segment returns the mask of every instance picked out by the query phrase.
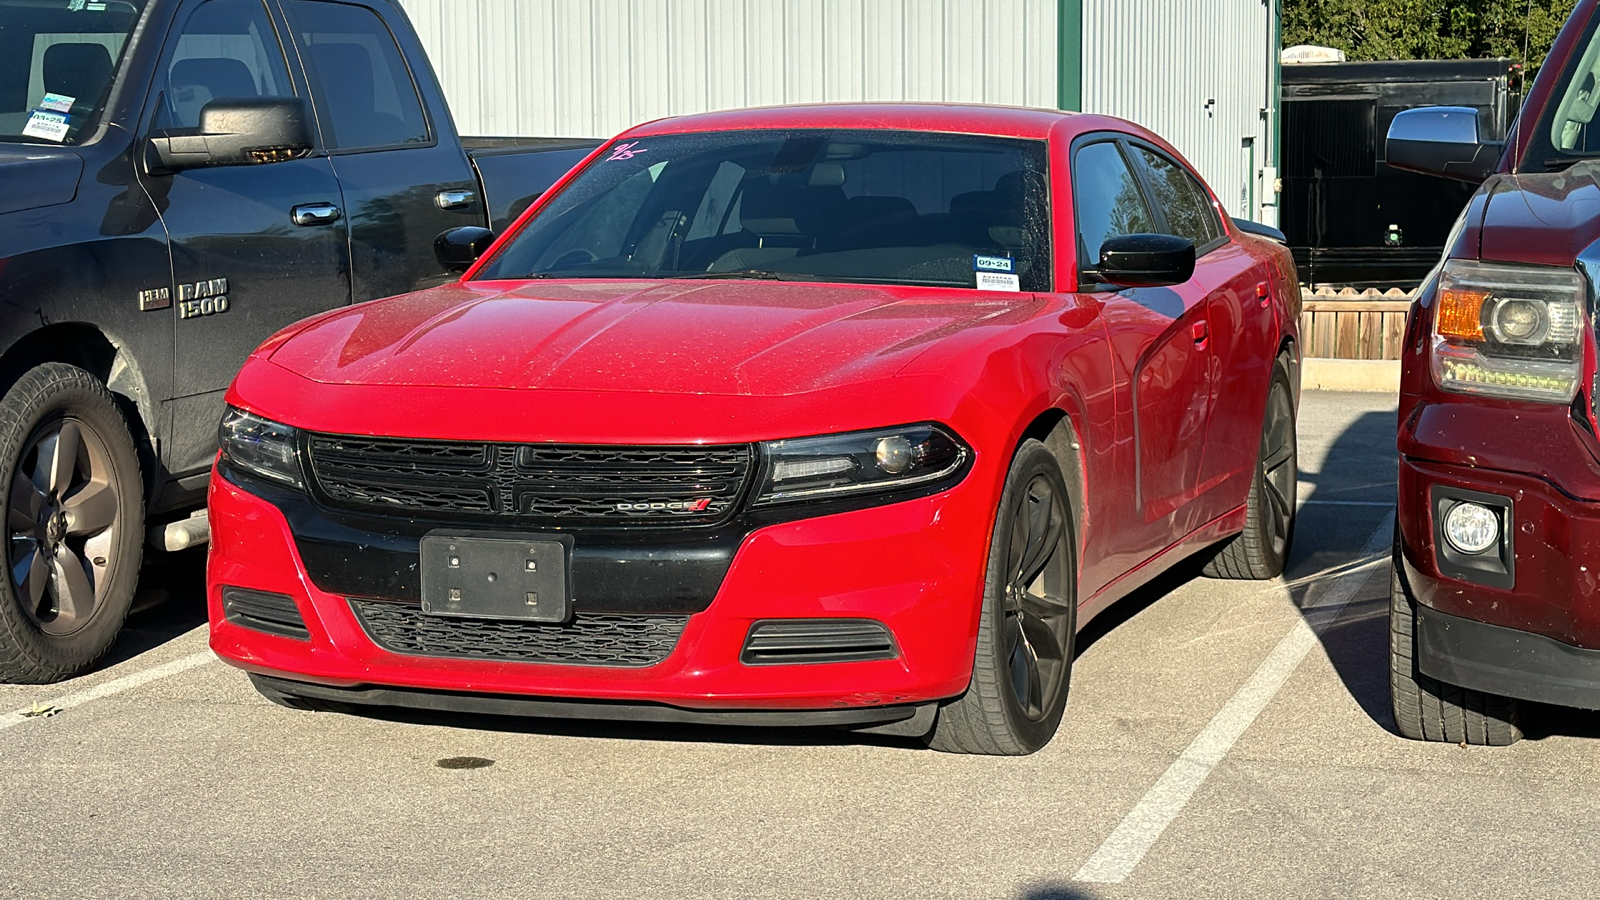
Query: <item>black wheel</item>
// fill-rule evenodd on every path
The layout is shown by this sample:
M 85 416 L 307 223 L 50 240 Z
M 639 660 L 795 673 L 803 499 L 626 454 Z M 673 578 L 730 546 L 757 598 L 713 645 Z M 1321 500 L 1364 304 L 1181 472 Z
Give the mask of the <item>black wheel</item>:
M 972 679 L 966 692 L 940 709 L 928 746 L 941 751 L 998 755 L 1026 755 L 1043 747 L 1055 733 L 1065 709 L 1075 640 L 1076 577 L 1074 524 L 1063 474 L 1054 456 L 1040 441 L 1026 440 L 1015 457 L 1003 488 L 990 549 Z
M 1283 573 L 1293 537 L 1297 503 L 1297 453 L 1296 414 L 1286 361 L 1280 356 L 1275 365 L 1264 417 L 1258 460 L 1247 496 L 1245 529 L 1222 545 L 1204 567 L 1204 574 L 1214 578 L 1263 581 Z
M 1397 535 L 1391 579 L 1390 635 L 1391 639 L 1390 667 L 1391 703 L 1397 731 L 1403 736 L 1415 740 L 1494 746 L 1510 745 L 1521 739 L 1520 706 L 1517 700 L 1444 683 L 1421 673 L 1416 660 L 1416 603 L 1404 579 L 1401 551 Z
M 49 683 L 84 672 L 110 648 L 128 613 L 138 578 L 142 549 L 143 496 L 139 463 L 127 424 L 107 389 L 89 373 L 68 365 L 50 362 L 30 370 L 0 400 L 0 460 L 5 472 L 3 500 L 8 517 L 8 577 L 0 603 L 0 680 L 16 683 Z

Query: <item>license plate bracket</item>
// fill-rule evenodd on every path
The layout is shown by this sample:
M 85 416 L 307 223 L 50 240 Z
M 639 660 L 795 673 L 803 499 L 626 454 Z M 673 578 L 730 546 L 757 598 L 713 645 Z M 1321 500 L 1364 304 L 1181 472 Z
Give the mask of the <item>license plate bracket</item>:
M 573 612 L 569 571 L 574 538 L 569 535 L 488 533 L 440 529 L 426 534 L 420 541 L 421 611 L 439 617 L 513 620 L 558 623 L 567 621 Z

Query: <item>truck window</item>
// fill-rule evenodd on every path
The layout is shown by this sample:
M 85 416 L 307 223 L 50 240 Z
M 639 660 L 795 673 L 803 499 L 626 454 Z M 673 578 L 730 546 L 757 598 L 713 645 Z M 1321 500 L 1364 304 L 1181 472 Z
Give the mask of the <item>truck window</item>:
M 82 0 L 0 0 L 0 141 L 52 144 L 75 144 L 93 134 L 129 36 L 144 13 L 145 0 L 107 0 L 90 4 Z
M 1600 40 L 1596 40 L 1600 15 L 1591 15 L 1582 35 L 1565 60 L 1560 61 L 1560 75 L 1543 109 L 1538 111 L 1538 122 L 1528 140 L 1526 159 L 1517 162 L 1517 169 L 1529 171 L 1552 171 L 1565 168 L 1580 159 L 1600 155 L 1600 120 L 1595 116 L 1600 104 Z M 1546 65 L 1546 72 L 1559 63 L 1553 57 Z M 1524 117 L 1534 111 L 1524 109 Z
M 212 100 L 294 96 L 282 48 L 261 0 L 211 0 L 198 7 L 181 28 L 161 68 L 158 112 L 154 127 L 160 129 L 198 127 L 201 109 Z
M 379 16 L 367 8 L 322 0 L 289 0 L 284 4 L 306 67 L 324 137 L 330 148 L 346 150 L 367 149 L 430 142 L 430 136 L 416 87 L 393 36 Z

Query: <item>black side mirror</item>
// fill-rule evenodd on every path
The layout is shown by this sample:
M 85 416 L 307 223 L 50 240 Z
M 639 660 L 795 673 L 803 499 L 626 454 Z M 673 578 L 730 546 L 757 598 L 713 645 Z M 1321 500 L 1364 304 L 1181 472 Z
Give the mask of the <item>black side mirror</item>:
M 198 133 L 170 133 L 154 135 L 148 140 L 145 164 L 147 174 L 160 175 L 200 167 L 264 164 L 299 158 L 309 154 L 313 147 L 308 106 L 300 98 L 244 98 L 215 100 L 206 104 L 200 112 Z
M 1493 173 L 1505 149 L 1504 141 L 1487 141 L 1480 136 L 1478 111 L 1468 107 L 1429 107 L 1402 111 L 1395 116 L 1389 128 L 1386 144 L 1386 163 L 1397 169 L 1439 176 L 1479 184 Z
M 1083 281 L 1105 283 L 1125 287 L 1151 287 L 1179 284 L 1187 281 L 1193 276 L 1196 260 L 1195 246 L 1189 239 L 1163 234 L 1129 234 L 1109 238 L 1102 244 L 1098 267 L 1082 274 Z
M 445 231 L 435 239 L 434 249 L 437 260 L 448 271 L 465 271 L 489 249 L 496 237 L 494 231 L 478 226 L 462 226 Z

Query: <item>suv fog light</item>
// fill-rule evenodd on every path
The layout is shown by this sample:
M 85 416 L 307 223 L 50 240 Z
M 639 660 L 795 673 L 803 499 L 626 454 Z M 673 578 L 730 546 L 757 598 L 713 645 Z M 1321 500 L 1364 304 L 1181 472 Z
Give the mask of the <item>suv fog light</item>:
M 1461 553 L 1474 555 L 1482 553 L 1495 545 L 1499 537 L 1500 520 L 1496 512 L 1485 506 L 1474 502 L 1462 502 L 1451 507 L 1445 516 L 1443 529 L 1445 536 L 1452 546 Z

